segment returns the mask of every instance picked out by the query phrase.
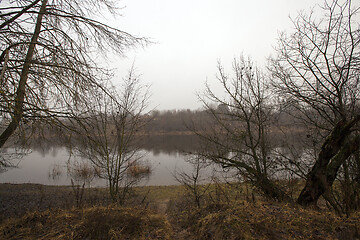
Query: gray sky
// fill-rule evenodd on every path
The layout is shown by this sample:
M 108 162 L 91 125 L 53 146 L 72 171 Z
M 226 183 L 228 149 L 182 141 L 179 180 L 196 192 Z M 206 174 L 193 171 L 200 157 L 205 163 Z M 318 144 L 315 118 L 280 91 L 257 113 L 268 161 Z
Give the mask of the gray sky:
M 296 17 L 298 11 L 303 9 L 308 12 L 316 4 L 323 4 L 322 0 L 223 0 L 121 0 L 120 6 L 125 7 L 121 12 L 123 16 L 118 18 L 114 24 L 119 28 L 135 35 L 147 37 L 156 43 L 144 48 L 129 51 L 126 57 L 110 64 L 118 68 L 117 79 L 122 78 L 135 60 L 137 73 L 141 75 L 143 82 L 152 84 L 151 90 L 152 94 L 151 105 L 159 110 L 170 109 L 196 109 L 202 107 L 195 94 L 203 91 L 205 82 L 214 82 L 217 63 L 219 59 L 230 73 L 232 60 L 242 54 L 249 56 L 259 65 L 265 65 L 265 60 L 272 52 L 279 32 L 284 30 L 290 33 L 292 25 L 289 16 Z

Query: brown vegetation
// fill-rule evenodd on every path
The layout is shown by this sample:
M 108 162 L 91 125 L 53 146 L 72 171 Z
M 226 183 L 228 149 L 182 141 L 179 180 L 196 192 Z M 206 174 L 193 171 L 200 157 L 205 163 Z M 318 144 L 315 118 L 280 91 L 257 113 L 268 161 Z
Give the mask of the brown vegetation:
M 260 202 L 252 204 L 245 201 L 235 202 L 229 206 L 218 206 L 201 215 L 196 223 L 195 231 L 199 239 L 354 239 L 359 237 L 360 229 L 358 223 L 360 219 L 360 215 L 356 215 L 346 220 L 343 219 L 330 212 L 323 212 L 300 208 L 295 206 L 270 202 Z
M 9 220 L 0 227 L 2 239 L 171 239 L 171 227 L 164 216 L 156 214 L 144 209 L 130 208 L 124 208 L 112 206 L 106 207 L 95 207 L 83 209 L 64 210 L 37 212 L 31 213 L 26 215 L 21 218 Z
M 198 187 L 206 189 L 200 208 L 191 196 L 192 193 L 183 186 L 166 186 L 140 187 L 134 189 L 135 197 L 128 201 L 125 208 L 108 204 L 112 201 L 108 195 L 108 201 L 94 202 L 92 206 L 86 200 L 83 207 L 77 208 L 62 205 L 54 206 L 51 210 L 33 211 L 29 206 L 27 214 L 21 213 L 11 219 L 3 220 L 0 226 L 0 239 L 344 239 L 348 240 L 360 238 L 360 212 L 356 212 L 347 218 L 339 216 L 322 205 L 322 209 L 303 208 L 295 204 L 281 203 L 267 200 L 260 195 L 249 184 L 223 184 L 219 183 Z M 8 185 L 3 187 L 2 196 L 10 195 L 16 190 L 23 189 L 17 195 L 18 201 L 29 201 L 31 195 L 36 199 L 40 190 L 39 186 L 31 185 Z M 64 194 L 56 197 L 51 201 L 70 201 L 71 188 L 43 186 L 43 198 L 45 202 L 47 194 L 53 195 L 52 190 Z M 106 189 L 99 189 L 101 195 L 106 196 Z M 9 206 L 10 210 L 19 206 Z M 5 207 L 8 203 L 2 202 Z M 300 185 L 296 188 L 300 191 Z M 39 209 L 34 206 L 33 210 Z

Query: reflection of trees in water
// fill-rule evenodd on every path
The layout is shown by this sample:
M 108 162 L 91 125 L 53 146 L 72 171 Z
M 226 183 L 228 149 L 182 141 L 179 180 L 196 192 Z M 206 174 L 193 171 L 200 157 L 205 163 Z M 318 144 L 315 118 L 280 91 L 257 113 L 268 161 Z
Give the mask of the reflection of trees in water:
M 134 141 L 140 146 L 136 146 L 146 151 L 151 152 L 156 156 L 162 153 L 173 155 L 179 152 L 196 152 L 202 150 L 201 139 L 195 135 L 149 135 L 145 136 L 141 136 L 141 141 Z M 286 138 L 284 133 L 276 132 L 271 133 L 271 138 L 275 147 L 291 145 L 297 149 L 301 149 L 305 145 L 308 149 L 311 144 L 306 137 L 305 131 L 299 130 L 300 131 L 295 131 L 290 134 L 286 133 Z M 32 142 L 30 148 L 34 151 L 38 152 L 44 157 L 51 154 L 51 156 L 56 157 L 60 148 L 66 147 L 66 142 L 61 140 L 60 135 L 59 137 L 49 138 L 39 138 Z
M 195 152 L 201 148 L 200 139 L 195 135 L 153 135 L 151 136 L 147 136 L 142 146 L 141 147 L 145 150 L 151 152 L 156 156 L 162 153 L 173 155 L 179 152 Z
M 32 150 L 40 153 L 42 157 L 44 157 L 50 155 L 53 157 L 56 157 L 60 148 L 65 147 L 65 142 L 61 139 L 60 135 L 59 137 L 47 138 L 42 138 L 40 137 L 35 140 L 32 141 L 31 146 L 28 147 L 32 149 Z
M 196 151 L 200 149 L 200 140 L 197 136 L 193 135 L 150 135 L 148 136 L 141 136 L 141 141 L 136 141 L 140 148 L 146 151 L 151 152 L 156 156 L 162 153 L 172 155 L 178 152 L 192 152 Z M 32 150 L 40 153 L 43 157 L 49 155 L 56 156 L 59 148 L 66 147 L 66 143 L 62 142 L 57 138 L 52 139 L 39 139 L 33 142 L 31 146 L 30 146 Z
M 8 169 L 12 168 L 16 168 L 19 164 L 23 157 L 32 152 L 28 149 L 24 148 L 2 148 L 0 151 L 0 173 L 6 172 Z

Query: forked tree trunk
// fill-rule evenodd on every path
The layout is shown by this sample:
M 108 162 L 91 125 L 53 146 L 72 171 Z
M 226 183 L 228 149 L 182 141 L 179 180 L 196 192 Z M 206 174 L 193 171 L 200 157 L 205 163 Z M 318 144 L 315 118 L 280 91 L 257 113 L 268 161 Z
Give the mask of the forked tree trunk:
M 351 127 L 359 121 L 359 116 L 358 116 L 348 123 L 344 120 L 340 121 L 334 128 L 332 132 L 325 141 L 322 147 L 316 162 L 312 169 L 309 173 L 307 179 L 306 184 L 299 196 L 297 201 L 300 205 L 305 206 L 315 205 L 322 194 L 323 195 L 331 187 L 336 177 L 341 164 L 352 154 L 359 149 L 359 136 L 347 141 L 351 132 Z
M 43 15 L 46 13 L 47 0 L 42 0 L 42 4 L 38 15 L 36 24 L 32 38 L 26 56 L 25 60 L 20 77 L 19 83 L 17 89 L 15 96 L 15 103 L 12 115 L 12 119 L 5 130 L 4 130 L 0 136 L 0 149 L 9 138 L 15 131 L 19 125 L 20 122 L 23 116 L 23 112 L 24 112 L 23 108 L 25 96 L 25 92 L 26 84 L 31 63 L 35 48 L 37 43 L 41 28 Z

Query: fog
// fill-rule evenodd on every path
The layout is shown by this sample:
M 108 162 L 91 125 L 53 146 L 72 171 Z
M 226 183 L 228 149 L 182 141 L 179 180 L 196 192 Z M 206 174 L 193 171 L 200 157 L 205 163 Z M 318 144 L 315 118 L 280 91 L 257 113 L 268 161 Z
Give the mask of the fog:
M 307 12 L 317 4 L 324 4 L 319 0 L 306 0 L 302 1 L 286 0 L 266 1 L 268 0 L 248 1 L 229 0 L 223 1 L 217 0 L 177 1 L 155 0 L 122 0 L 119 4 L 123 16 L 116 19 L 106 19 L 109 23 L 138 36 L 146 37 L 154 43 L 142 48 L 133 49 L 127 52 L 125 58 L 109 58 L 108 63 L 112 68 L 117 68 L 114 83 L 119 83 L 130 67 L 134 64 L 143 81 L 152 85 L 151 90 L 152 94 L 151 106 L 160 110 L 169 109 L 198 109 L 201 105 L 195 93 L 202 93 L 206 80 L 216 88 L 215 79 L 217 62 L 221 61 L 226 69 L 231 70 L 231 61 L 242 54 L 249 56 L 260 66 L 265 66 L 267 57 L 273 54 L 279 32 L 291 32 L 292 24 L 290 17 L 295 18 L 299 11 L 303 10 Z

